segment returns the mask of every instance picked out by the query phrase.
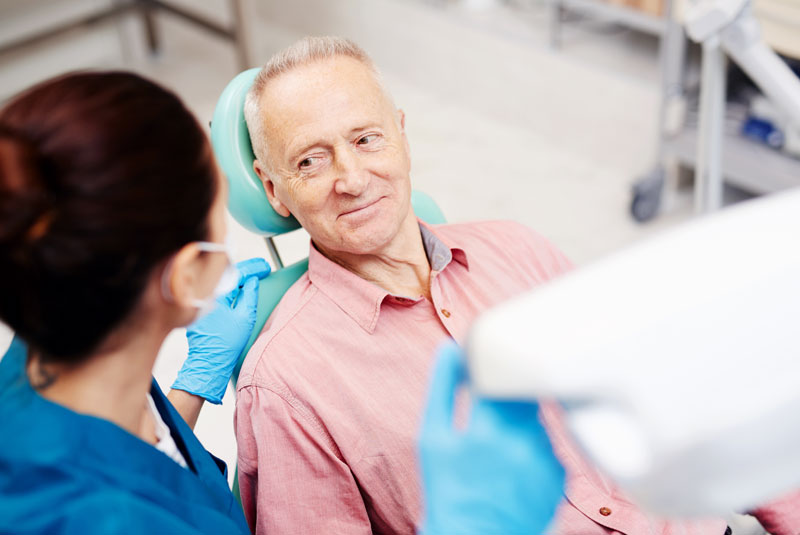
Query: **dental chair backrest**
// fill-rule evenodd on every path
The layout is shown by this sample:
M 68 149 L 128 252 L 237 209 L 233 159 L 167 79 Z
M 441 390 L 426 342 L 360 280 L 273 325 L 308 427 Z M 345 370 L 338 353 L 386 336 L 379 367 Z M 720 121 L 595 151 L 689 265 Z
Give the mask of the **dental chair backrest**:
M 283 217 L 274 211 L 268 201 L 262 183 L 253 169 L 254 156 L 244 116 L 244 104 L 247 93 L 260 69 L 254 68 L 240 73 L 225 88 L 218 101 L 211 125 L 211 140 L 217 160 L 228 180 L 229 186 L 228 208 L 233 217 L 245 228 L 268 239 L 297 229 L 301 225 L 292 217 Z M 235 369 L 232 380 L 236 382 L 245 356 L 261 331 L 268 318 L 288 288 L 306 272 L 309 260 L 304 259 L 286 267 L 277 266 L 274 272 L 260 283 L 256 325 Z M 443 214 L 433 199 L 422 192 L 414 191 L 412 195 L 412 205 L 417 216 L 430 224 L 445 223 Z

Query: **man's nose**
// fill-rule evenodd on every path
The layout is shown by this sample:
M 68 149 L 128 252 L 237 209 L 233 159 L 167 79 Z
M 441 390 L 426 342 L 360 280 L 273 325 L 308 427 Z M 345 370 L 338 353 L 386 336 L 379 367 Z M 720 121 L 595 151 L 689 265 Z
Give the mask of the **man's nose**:
M 336 171 L 337 175 L 335 180 L 334 189 L 337 194 L 345 194 L 353 196 L 360 196 L 366 189 L 369 182 L 369 173 L 358 155 L 347 149 L 338 150 L 335 156 L 336 160 Z

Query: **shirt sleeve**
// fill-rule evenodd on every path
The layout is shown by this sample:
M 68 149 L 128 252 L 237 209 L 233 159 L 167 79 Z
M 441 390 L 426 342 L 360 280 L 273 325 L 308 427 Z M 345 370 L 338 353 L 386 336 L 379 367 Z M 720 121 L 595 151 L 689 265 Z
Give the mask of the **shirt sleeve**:
M 238 443 L 240 492 L 245 515 L 252 531 L 258 535 L 306 535 L 310 533 L 333 533 L 345 535 L 371 534 L 371 524 L 357 484 L 348 466 L 339 456 L 337 448 L 320 423 L 312 418 L 298 404 L 294 404 L 272 390 L 257 386 L 245 386 L 238 391 L 235 423 Z
M 754 510 L 751 514 L 756 517 L 765 529 L 772 535 L 797 535 L 800 531 L 800 489 L 798 489 Z

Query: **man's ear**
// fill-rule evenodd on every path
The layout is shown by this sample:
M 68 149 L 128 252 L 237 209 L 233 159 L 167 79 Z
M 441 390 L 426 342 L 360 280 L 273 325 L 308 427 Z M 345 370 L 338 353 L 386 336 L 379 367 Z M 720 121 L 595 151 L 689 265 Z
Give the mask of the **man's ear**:
M 275 193 L 275 184 L 265 168 L 257 158 L 253 163 L 254 170 L 261 181 L 265 191 L 268 201 L 275 212 L 284 217 L 290 217 L 291 215 L 289 210 L 278 198 Z
M 397 115 L 400 133 L 404 142 L 407 154 L 410 156 L 410 146 L 406 135 L 405 128 L 405 115 L 403 109 L 397 108 Z

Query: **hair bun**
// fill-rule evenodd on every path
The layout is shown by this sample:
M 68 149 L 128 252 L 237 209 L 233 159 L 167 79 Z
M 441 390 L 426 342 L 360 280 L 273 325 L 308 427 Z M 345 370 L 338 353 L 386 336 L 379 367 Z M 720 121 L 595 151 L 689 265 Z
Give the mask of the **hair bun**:
M 46 233 L 52 216 L 52 198 L 41 172 L 40 158 L 34 145 L 24 138 L 0 126 L 0 245 L 9 245 L 20 242 L 36 240 Z

